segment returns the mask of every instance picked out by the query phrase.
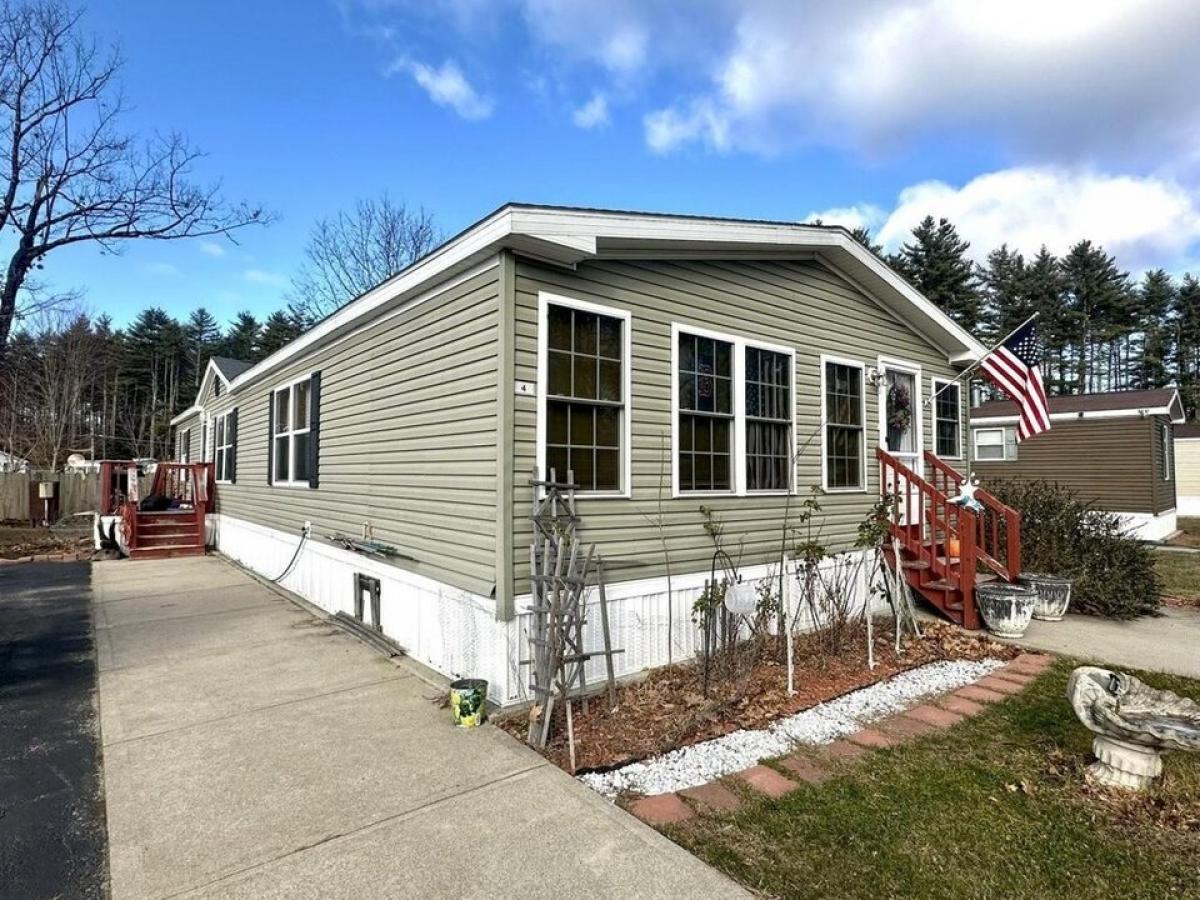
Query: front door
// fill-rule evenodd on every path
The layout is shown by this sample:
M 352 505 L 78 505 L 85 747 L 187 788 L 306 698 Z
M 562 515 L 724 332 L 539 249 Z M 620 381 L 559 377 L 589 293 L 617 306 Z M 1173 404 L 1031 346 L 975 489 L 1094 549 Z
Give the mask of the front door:
M 924 477 L 920 377 L 920 367 L 880 361 L 879 399 L 880 443 L 883 448 L 920 477 Z M 910 492 L 902 479 L 899 483 L 885 485 L 884 490 L 898 494 L 900 521 L 917 523 L 921 521 L 919 496 L 915 490 Z

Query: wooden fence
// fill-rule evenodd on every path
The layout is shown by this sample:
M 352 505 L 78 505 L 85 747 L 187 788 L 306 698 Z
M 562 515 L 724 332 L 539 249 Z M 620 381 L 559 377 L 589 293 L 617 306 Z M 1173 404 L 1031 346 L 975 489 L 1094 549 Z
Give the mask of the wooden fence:
M 99 473 L 38 473 L 27 474 L 9 473 L 0 473 L 0 521 L 9 520 L 27 521 L 32 517 L 41 519 L 42 509 L 31 509 L 31 483 L 35 503 L 38 482 L 57 481 L 57 516 L 61 517 L 97 509 Z

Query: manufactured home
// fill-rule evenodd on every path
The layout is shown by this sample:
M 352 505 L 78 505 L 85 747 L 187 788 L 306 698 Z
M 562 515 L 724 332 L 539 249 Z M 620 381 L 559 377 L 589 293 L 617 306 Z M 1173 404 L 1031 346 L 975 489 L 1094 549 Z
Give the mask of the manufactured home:
M 1179 516 L 1195 517 L 1200 516 L 1200 423 L 1175 425 L 1174 432 L 1175 466 L 1177 498 L 1177 512 Z
M 174 420 L 179 460 L 214 464 L 213 542 L 220 552 L 331 612 L 354 610 L 360 574 L 378 580 L 379 627 L 414 657 L 445 673 L 488 678 L 493 700 L 522 698 L 534 472 L 574 473 L 580 536 L 603 556 L 619 675 L 688 656 L 696 650 L 690 610 L 709 573 L 715 547 L 704 527 L 703 505 L 723 523 L 726 546 L 746 579 L 777 572 L 784 516 L 816 487 L 822 488 L 822 540 L 833 549 L 846 549 L 880 493 L 880 447 L 887 451 L 894 476 L 917 484 L 934 466 L 965 470 L 969 448 L 964 392 L 951 380 L 984 352 L 982 346 L 842 228 L 513 204 L 504 206 L 254 366 L 213 359 L 193 406 Z M 365 536 L 394 550 L 386 559 L 345 549 L 338 540 Z M 664 543 L 673 576 L 669 595 Z
M 1084 394 L 1049 398 L 1051 429 L 1019 444 L 1016 439 L 1017 409 L 1009 400 L 988 401 L 972 409 L 970 426 L 975 470 L 985 487 L 991 481 L 1002 479 L 1041 479 L 1062 483 L 1099 508 L 1122 515 L 1133 535 L 1145 540 L 1161 540 L 1176 531 L 1177 500 L 1176 495 L 1175 428 L 1185 420 L 1177 389 L 1160 389 Z

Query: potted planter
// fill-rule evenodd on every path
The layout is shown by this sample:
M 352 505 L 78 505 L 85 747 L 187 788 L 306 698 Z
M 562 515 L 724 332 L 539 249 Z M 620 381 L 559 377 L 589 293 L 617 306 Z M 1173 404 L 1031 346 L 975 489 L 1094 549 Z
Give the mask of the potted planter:
M 1022 575 L 1019 580 L 1034 589 L 1037 595 L 1034 606 L 1033 618 L 1048 621 L 1059 621 L 1063 619 L 1069 605 L 1072 585 L 1071 579 L 1059 576 L 1032 573 Z
M 976 602 L 988 630 L 999 637 L 1018 638 L 1023 635 L 1031 619 L 1037 594 L 1030 586 L 1005 582 L 992 582 L 977 586 L 975 593 Z

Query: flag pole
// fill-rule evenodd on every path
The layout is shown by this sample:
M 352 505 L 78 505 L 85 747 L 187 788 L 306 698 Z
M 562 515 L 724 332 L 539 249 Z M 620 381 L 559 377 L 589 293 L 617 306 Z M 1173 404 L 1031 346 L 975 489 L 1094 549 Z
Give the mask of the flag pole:
M 1008 340 L 1011 336 L 1037 318 L 1041 313 L 1035 312 L 993 345 L 977 360 L 961 372 L 953 379 L 942 384 L 940 388 L 932 393 L 924 402 L 925 406 L 931 405 L 940 393 L 950 386 L 959 383 L 981 365 L 983 361 Z

